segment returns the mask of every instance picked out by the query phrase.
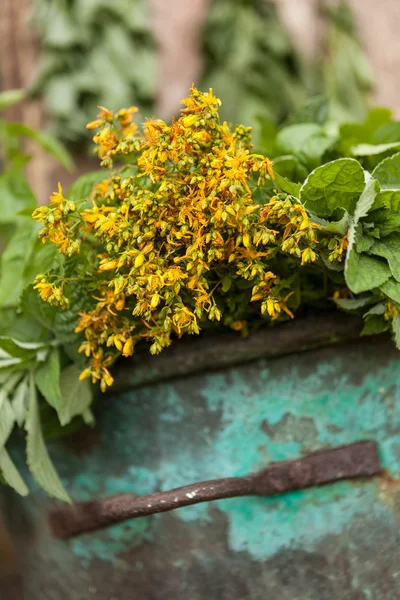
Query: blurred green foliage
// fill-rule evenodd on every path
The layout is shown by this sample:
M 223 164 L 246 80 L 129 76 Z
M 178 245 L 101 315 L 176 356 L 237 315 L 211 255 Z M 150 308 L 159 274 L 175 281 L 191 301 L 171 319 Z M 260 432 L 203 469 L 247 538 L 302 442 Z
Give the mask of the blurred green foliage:
M 326 33 L 323 51 L 312 65 L 305 66 L 295 51 L 287 33 L 279 21 L 274 4 L 265 0 L 212 0 L 209 5 L 209 10 L 203 31 L 204 70 L 202 80 L 196 83 L 203 88 L 212 87 L 223 102 L 222 116 L 230 121 L 254 126 L 259 115 L 279 124 L 311 95 L 325 93 L 330 96 L 332 110 L 336 117 L 344 119 L 364 117 L 367 98 L 372 83 L 371 74 L 356 36 L 350 10 L 344 1 L 335 8 L 326 8 L 324 0 L 319 2 Z M 82 143 L 85 139 L 85 124 L 93 119 L 99 105 L 110 108 L 137 105 L 144 116 L 153 116 L 156 87 L 156 47 L 152 38 L 150 7 L 146 0 L 33 0 L 33 21 L 42 43 L 41 59 L 32 90 L 35 95 L 44 97 L 53 133 L 69 143 Z
M 52 132 L 59 138 L 72 143 L 81 141 L 85 133 L 85 126 L 96 114 L 98 104 L 110 107 L 136 105 L 146 114 L 151 110 L 155 92 L 156 79 L 155 64 L 155 45 L 152 38 L 148 3 L 142 0 L 53 0 L 33 0 L 33 23 L 42 45 L 41 58 L 32 89 L 33 95 L 43 97 L 50 117 Z

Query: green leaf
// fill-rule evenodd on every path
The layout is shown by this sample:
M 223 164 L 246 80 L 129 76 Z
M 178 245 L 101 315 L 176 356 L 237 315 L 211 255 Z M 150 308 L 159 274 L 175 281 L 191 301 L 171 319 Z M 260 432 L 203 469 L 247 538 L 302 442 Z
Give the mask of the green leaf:
M 76 415 L 84 415 L 92 402 L 92 393 L 89 381 L 85 378 L 83 381 L 79 380 L 79 376 L 82 370 L 80 366 L 72 363 L 62 371 L 60 380 L 61 398 L 61 402 L 58 411 L 61 425 L 67 425 Z
M 380 286 L 390 278 L 390 270 L 388 264 L 384 261 L 366 254 L 359 254 L 353 246 L 351 253 L 346 256 L 345 275 L 346 282 L 351 291 L 356 294 L 367 291 Z
M 334 138 L 327 135 L 322 127 L 316 124 L 306 123 L 287 126 L 278 133 L 277 142 L 281 150 L 281 154 L 292 154 L 298 157 L 301 163 L 312 169 L 321 164 L 322 156 L 334 143 Z
M 0 194 L 1 202 L 0 223 L 6 225 L 15 224 L 18 218 L 15 213 L 29 207 L 32 211 L 37 207 L 36 199 L 20 167 L 16 166 L 0 175 Z
M 69 503 L 70 499 L 63 486 L 55 470 L 50 458 L 44 442 L 39 416 L 39 410 L 33 373 L 31 373 L 29 384 L 29 407 L 25 426 L 27 433 L 27 459 L 29 468 L 35 479 L 49 495 Z
M 7 90 L 0 93 L 0 111 L 2 111 L 9 107 L 14 105 L 23 100 L 26 94 L 25 90 L 19 89 L 14 89 L 12 90 Z
M 25 421 L 26 415 L 28 408 L 28 404 L 29 398 L 28 393 L 29 389 L 28 386 L 29 380 L 27 376 L 22 379 L 22 380 L 16 388 L 13 395 L 11 402 L 16 421 L 20 428 L 22 427 Z
M 347 234 L 350 224 L 350 217 L 347 211 L 343 209 L 343 215 L 341 219 L 337 221 L 330 221 L 317 216 L 311 213 L 312 221 L 324 228 L 325 231 L 343 236 Z
M 342 299 L 334 299 L 334 302 L 341 308 L 349 311 L 356 310 L 363 307 L 367 305 L 371 302 L 371 296 L 367 296 L 362 298 Z
M 83 199 L 87 199 L 93 188 L 95 184 L 99 183 L 107 177 L 108 177 L 108 173 L 100 170 L 85 174 L 79 177 L 70 187 L 67 191 L 65 195 L 66 198 L 73 201 L 78 201 Z
M 381 237 L 388 235 L 393 232 L 400 228 L 400 213 L 398 212 L 386 209 L 378 209 L 369 214 L 368 218 L 368 222 L 374 225 L 379 231 Z M 375 201 L 374 204 L 375 207 Z
M 278 173 L 282 176 L 294 182 L 303 182 L 308 174 L 308 170 L 299 162 L 298 158 L 292 155 L 284 155 L 278 157 L 274 159 L 273 163 L 273 167 L 274 173 Z
M 350 151 L 353 156 L 361 156 L 359 157 L 368 156 L 372 156 L 381 154 L 387 152 L 391 150 L 395 150 L 400 148 L 400 141 L 395 143 L 381 144 L 360 144 L 352 147 Z
M 32 261 L 32 252 L 36 242 L 36 231 L 34 222 L 24 221 L 19 224 L 13 236 L 12 236 L 0 258 L 0 308 L 17 306 L 19 300 L 25 283 L 24 278 L 24 272 L 28 265 L 36 261 Z
M 392 330 L 394 339 L 397 349 L 400 349 L 400 315 L 396 315 L 392 320 Z
M 57 411 L 61 405 L 60 378 L 60 363 L 59 352 L 57 348 L 52 348 L 45 362 L 43 362 L 35 372 L 35 382 L 40 392 L 50 405 L 52 405 Z
M 274 183 L 276 183 L 278 188 L 284 192 L 293 196 L 299 198 L 300 193 L 301 185 L 300 183 L 294 183 L 290 181 L 285 177 L 280 175 L 276 172 L 274 172 Z
M 377 195 L 374 202 L 373 209 L 375 209 L 383 207 L 394 211 L 398 211 L 400 207 L 400 190 L 391 190 L 387 189 L 385 190 L 381 190 Z
M 372 173 L 372 176 L 379 182 L 381 189 L 388 189 L 393 190 L 400 189 L 400 152 L 385 159 L 379 163 Z
M 294 115 L 290 120 L 290 124 L 308 123 L 312 123 L 320 125 L 324 125 L 327 121 L 329 110 L 329 102 L 326 96 L 321 95 L 310 98 L 306 102 Z
M 3 448 L 0 452 L 0 471 L 6 483 L 22 496 L 26 496 L 30 493 L 26 485 L 10 457 L 7 451 Z
M 13 429 L 15 421 L 15 416 L 11 405 L 8 399 L 2 391 L 0 393 L 0 451 L 4 447 Z
M 380 240 L 376 240 L 370 250 L 370 253 L 385 258 L 388 262 L 392 274 L 397 281 L 400 281 L 400 234 L 393 233 Z
M 329 216 L 338 208 L 346 209 L 349 213 L 353 213 L 357 199 L 363 191 L 365 186 L 364 171 L 359 163 L 354 159 L 345 158 L 330 162 L 314 170 L 308 177 L 304 183 L 300 191 L 300 199 L 305 206 L 319 216 Z
M 388 321 L 385 320 L 383 316 L 375 315 L 370 315 L 366 320 L 364 327 L 361 332 L 360 336 L 374 335 L 382 333 L 388 330 L 390 325 Z
M 395 302 L 400 304 L 400 283 L 396 281 L 392 276 L 384 283 L 380 286 L 380 290 L 384 293 Z
M 355 239 L 355 243 L 356 249 L 358 253 L 367 252 L 370 250 L 374 243 L 374 239 L 370 237 L 363 234 L 361 225 L 360 223 L 356 230 Z
M 363 191 L 357 203 L 355 208 L 353 220 L 356 226 L 360 219 L 367 216 L 369 211 L 373 204 L 377 193 L 379 190 L 379 186 L 375 179 L 371 177 L 369 173 L 365 171 L 364 173 L 365 181 L 365 186 Z
M 9 356 L 17 358 L 25 359 L 29 359 L 36 356 L 37 351 L 45 348 L 48 344 L 41 342 L 25 342 L 8 337 L 4 336 L 0 336 L 0 349 L 7 353 Z
M 367 215 L 374 201 L 378 189 L 378 185 L 368 172 L 364 171 L 365 187 L 355 207 L 353 218 L 350 225 L 349 234 L 349 241 L 345 263 L 345 275 L 346 283 L 355 294 L 378 286 L 372 284 L 375 280 L 379 281 L 378 285 L 387 279 L 389 275 L 385 277 L 384 273 L 386 265 L 370 263 L 370 266 L 373 270 L 368 274 L 365 270 L 368 266 L 369 257 L 360 253 L 359 245 L 363 250 L 365 240 L 360 235 L 360 231 L 359 220 Z M 363 272 L 362 267 L 365 267 Z
M 67 170 L 72 171 L 74 164 L 71 156 L 64 146 L 57 139 L 47 132 L 37 131 L 21 123 L 11 122 L 6 125 L 8 135 L 28 137 L 34 141 L 40 146 L 50 155 L 54 156 L 62 166 L 63 165 Z

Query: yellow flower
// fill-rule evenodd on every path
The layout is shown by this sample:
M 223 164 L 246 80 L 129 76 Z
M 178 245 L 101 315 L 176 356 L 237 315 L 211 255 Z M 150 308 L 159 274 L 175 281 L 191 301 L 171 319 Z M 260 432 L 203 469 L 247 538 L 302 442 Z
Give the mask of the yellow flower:
M 61 183 L 58 183 L 58 192 L 54 192 L 50 197 L 50 202 L 53 204 L 60 204 L 63 202 L 64 202 L 63 192 L 62 188 Z

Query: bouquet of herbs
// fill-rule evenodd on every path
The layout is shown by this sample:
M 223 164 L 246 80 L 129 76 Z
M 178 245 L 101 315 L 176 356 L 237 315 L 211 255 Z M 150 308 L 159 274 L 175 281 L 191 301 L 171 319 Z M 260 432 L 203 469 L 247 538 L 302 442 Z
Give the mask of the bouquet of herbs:
M 147 120 L 141 130 L 135 123 L 135 107 L 112 112 L 104 108 L 88 128 L 96 131 L 94 138 L 103 171 L 83 177 L 65 195 L 60 185 L 48 205 L 36 208 L 33 215 L 41 226 L 36 254 L 48 249 L 48 260 L 38 259 L 34 283 L 27 286 L 20 297 L 18 319 L 29 318 L 44 326 L 44 338 L 32 329 L 29 343 L 17 335 L 2 336 L 3 409 L 11 415 L 3 446 L 14 423 L 24 423 L 28 433 L 28 458 L 34 475 L 50 494 L 67 499 L 53 470 L 38 473 L 32 440 L 40 426 L 35 386 L 56 412 L 63 426 L 79 415 L 91 421 L 89 380 L 106 390 L 113 382 L 113 365 L 119 357 L 130 357 L 139 346 L 156 354 L 185 335 L 198 335 L 202 330 L 230 328 L 246 336 L 252 329 L 296 318 L 301 314 L 335 307 L 364 314 L 364 335 L 391 329 L 400 346 L 400 191 L 400 125 L 387 109 L 372 109 L 364 122 L 339 125 L 329 119 L 328 103 L 319 97 L 308 103 L 279 131 L 267 127 L 258 149 L 252 146 L 251 130 L 243 125 L 232 127 L 219 119 L 219 98 L 192 88 L 179 118 L 169 124 L 157 119 Z M 18 422 L 14 408 L 27 403 L 30 407 Z M 46 450 L 41 437 L 40 451 Z

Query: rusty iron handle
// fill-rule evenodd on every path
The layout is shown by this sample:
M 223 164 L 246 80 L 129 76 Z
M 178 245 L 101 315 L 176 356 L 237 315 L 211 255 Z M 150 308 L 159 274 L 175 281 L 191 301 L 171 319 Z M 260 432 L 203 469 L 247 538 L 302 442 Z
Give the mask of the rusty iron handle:
M 141 517 L 203 502 L 235 497 L 257 495 L 270 496 L 350 478 L 367 477 L 383 472 L 379 459 L 376 442 L 370 441 L 360 441 L 349 445 L 316 452 L 296 460 L 271 463 L 267 468 L 248 476 L 213 480 L 185 486 L 168 491 L 141 496 L 125 494 L 68 505 L 57 506 L 49 515 L 49 523 L 54 536 L 60 538 L 67 538 L 106 527 L 132 518 Z

